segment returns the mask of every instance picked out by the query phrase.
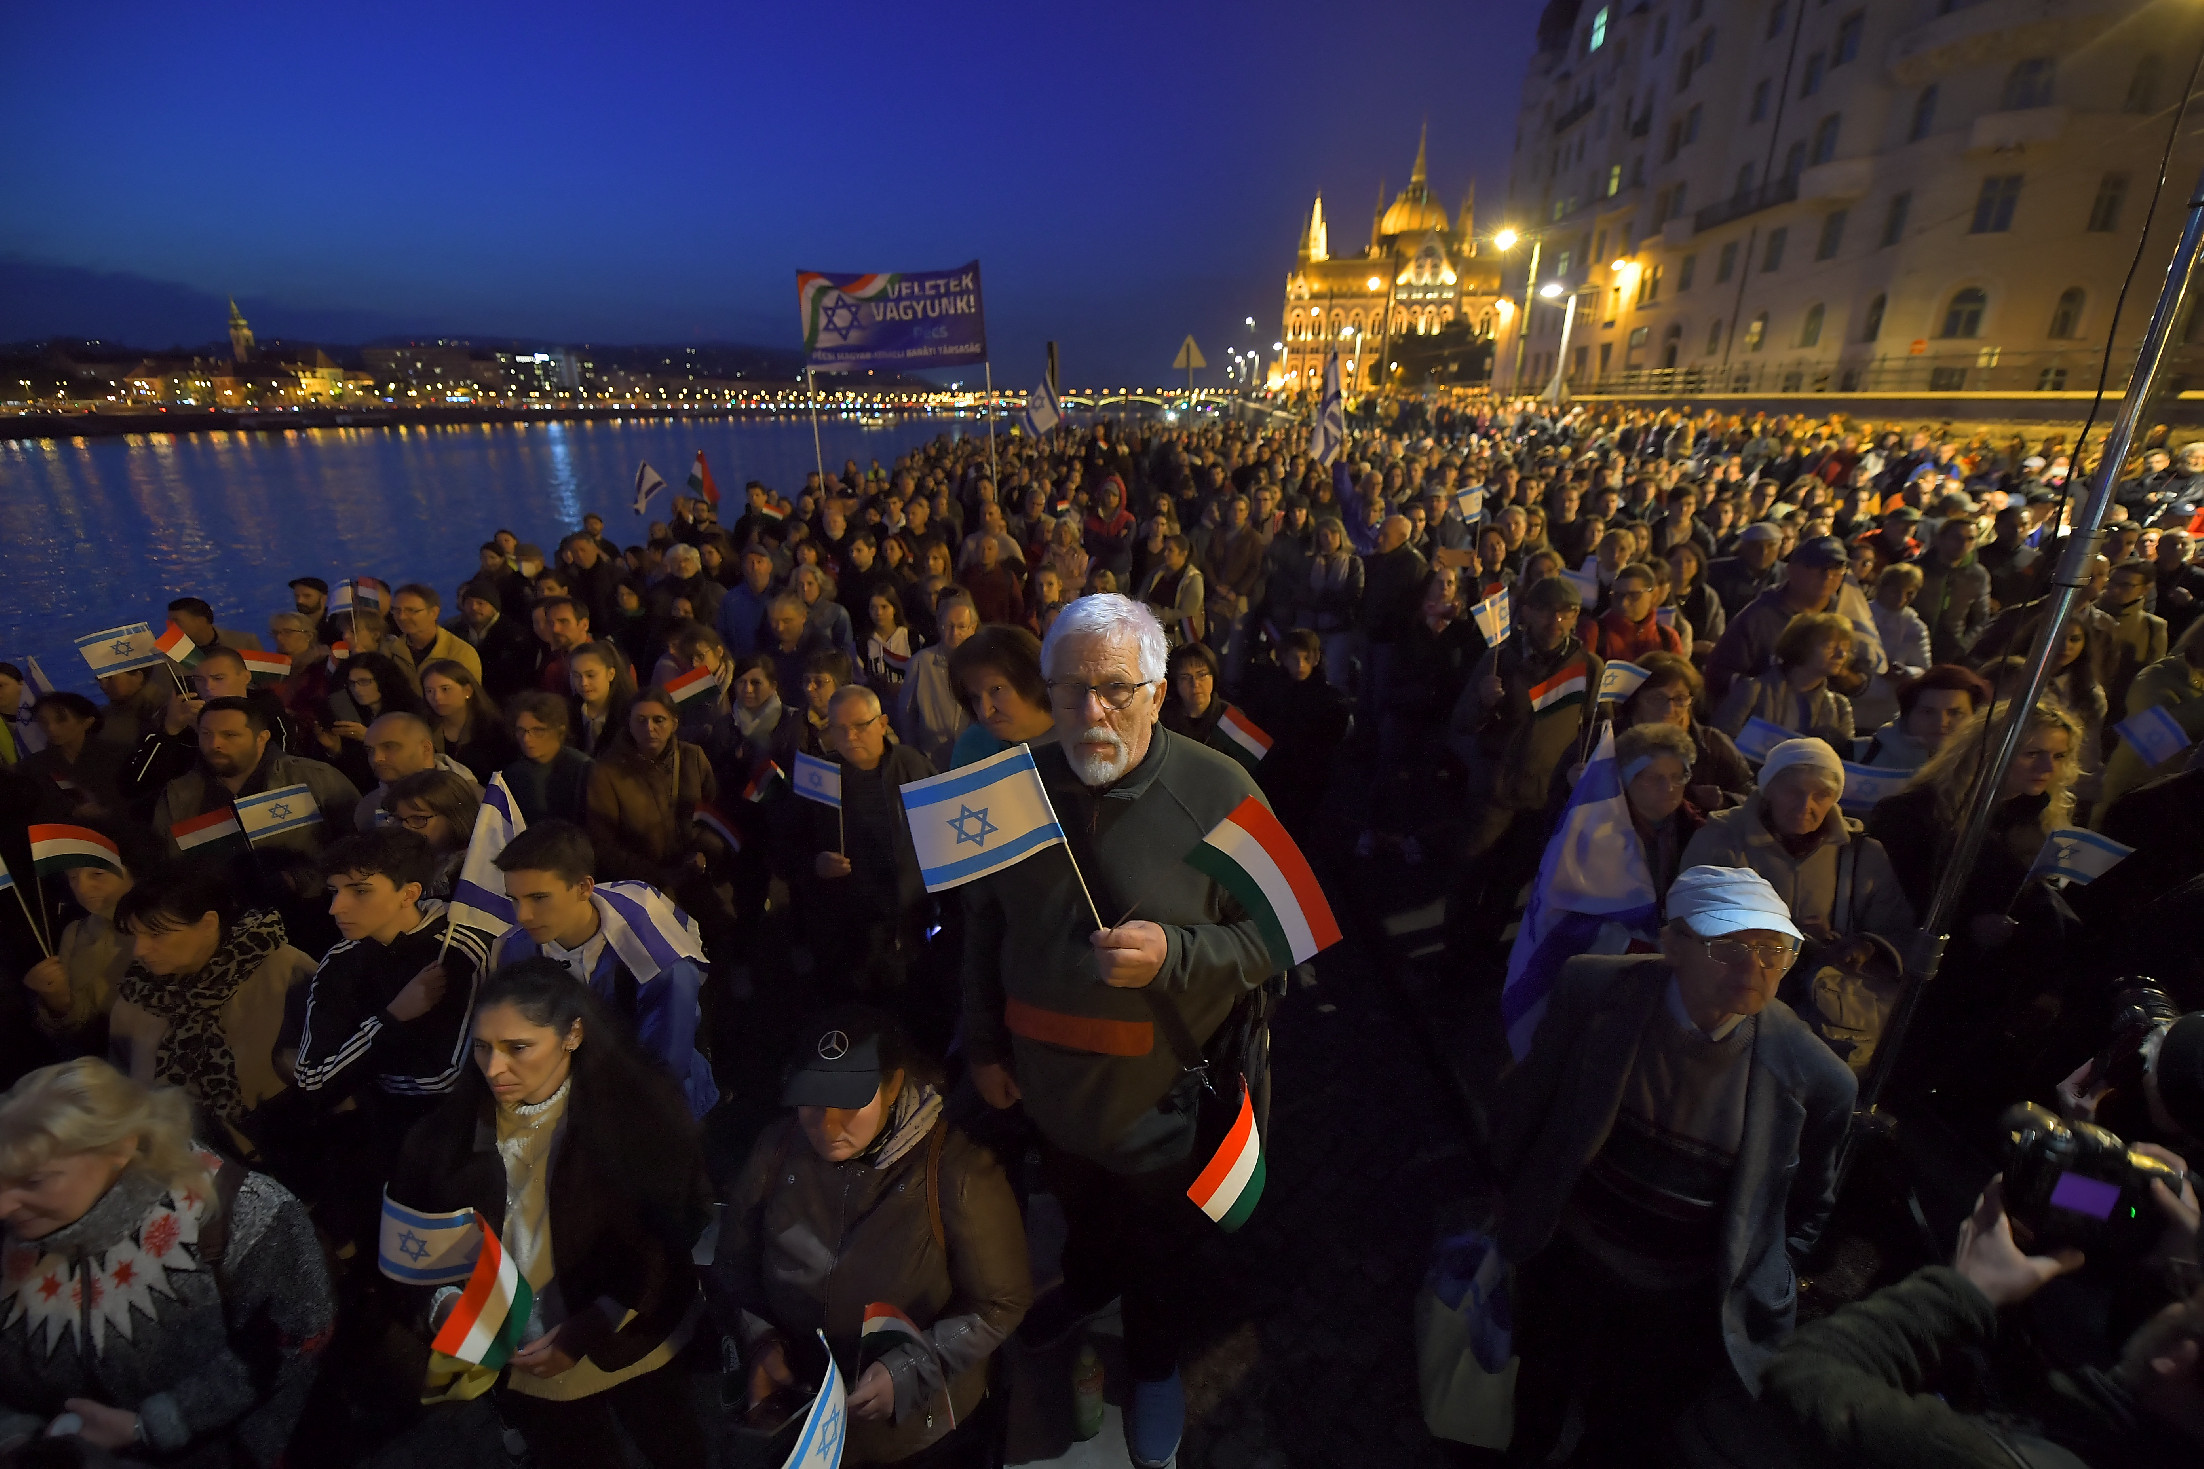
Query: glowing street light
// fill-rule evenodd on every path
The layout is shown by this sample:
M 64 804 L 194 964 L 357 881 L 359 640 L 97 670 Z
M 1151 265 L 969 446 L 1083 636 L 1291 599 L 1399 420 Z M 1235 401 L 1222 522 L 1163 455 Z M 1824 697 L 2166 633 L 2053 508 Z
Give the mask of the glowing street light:
M 1374 275 L 1369 277 L 1366 283 L 1367 288 L 1373 292 L 1379 290 L 1383 282 L 1380 277 Z
M 1520 238 L 1519 234 L 1511 228 L 1504 228 L 1495 234 L 1494 243 L 1497 248 L 1504 252 L 1512 249 Z

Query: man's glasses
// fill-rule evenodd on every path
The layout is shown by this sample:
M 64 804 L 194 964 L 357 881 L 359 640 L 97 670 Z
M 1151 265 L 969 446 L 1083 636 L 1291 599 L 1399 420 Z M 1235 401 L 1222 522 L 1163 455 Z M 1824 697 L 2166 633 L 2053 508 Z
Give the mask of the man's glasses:
M 1700 942 L 1710 959 L 1729 968 L 1741 968 L 1750 963 L 1764 970 L 1786 971 L 1795 961 L 1800 951 L 1797 943 L 1753 944 L 1727 938 L 1703 939 Z
M 1082 709 L 1090 696 L 1097 698 L 1108 708 L 1117 711 L 1125 710 L 1139 693 L 1149 685 L 1144 682 L 1111 682 L 1097 685 L 1075 680 L 1052 680 L 1046 685 L 1054 705 L 1065 710 Z

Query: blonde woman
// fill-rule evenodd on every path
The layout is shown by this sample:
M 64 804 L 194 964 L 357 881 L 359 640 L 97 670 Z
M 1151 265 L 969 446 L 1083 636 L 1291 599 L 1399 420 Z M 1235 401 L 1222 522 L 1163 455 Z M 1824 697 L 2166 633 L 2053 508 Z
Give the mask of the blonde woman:
M 31 1072 L 0 1100 L 0 1443 L 0 1455 L 55 1427 L 109 1453 L 200 1465 L 279 1462 L 299 1419 L 334 1318 L 334 1297 L 312 1228 L 297 1200 L 277 1183 L 193 1147 L 190 1100 L 179 1089 L 139 1086 L 102 1060 L 83 1058 Z

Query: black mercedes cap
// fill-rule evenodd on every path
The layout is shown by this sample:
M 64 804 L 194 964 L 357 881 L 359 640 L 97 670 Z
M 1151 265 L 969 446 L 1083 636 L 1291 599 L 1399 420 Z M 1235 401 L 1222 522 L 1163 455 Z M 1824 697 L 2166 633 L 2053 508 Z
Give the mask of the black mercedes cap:
M 829 1011 L 802 1029 L 790 1060 L 782 1097 L 783 1105 L 856 1109 L 870 1104 L 878 1094 L 881 1082 L 882 1034 L 888 1027 L 888 1016 L 869 1007 L 845 1006 Z

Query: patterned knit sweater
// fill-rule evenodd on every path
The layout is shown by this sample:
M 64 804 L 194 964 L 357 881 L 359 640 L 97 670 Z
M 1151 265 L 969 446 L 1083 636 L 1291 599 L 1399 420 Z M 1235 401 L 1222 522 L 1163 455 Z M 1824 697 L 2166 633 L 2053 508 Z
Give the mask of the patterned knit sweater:
M 274 1181 L 227 1165 L 215 1191 L 224 1201 L 218 1216 L 209 1197 L 174 1193 L 136 1167 L 125 1173 L 82 1218 L 42 1239 L 0 1242 L 0 1442 L 40 1430 L 75 1396 L 137 1412 L 149 1443 L 163 1454 L 268 1464 L 277 1462 L 303 1409 L 319 1353 L 335 1320 L 332 1292 L 311 1226 L 299 1202 Z

